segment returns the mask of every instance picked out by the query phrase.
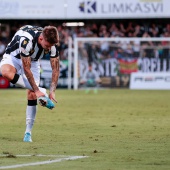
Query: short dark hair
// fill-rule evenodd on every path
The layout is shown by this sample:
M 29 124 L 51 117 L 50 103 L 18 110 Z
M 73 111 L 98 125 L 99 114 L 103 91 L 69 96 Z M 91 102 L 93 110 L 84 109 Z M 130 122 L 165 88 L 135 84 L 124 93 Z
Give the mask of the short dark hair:
M 58 44 L 59 42 L 59 36 L 57 28 L 53 26 L 45 26 L 42 33 L 45 40 L 51 44 Z

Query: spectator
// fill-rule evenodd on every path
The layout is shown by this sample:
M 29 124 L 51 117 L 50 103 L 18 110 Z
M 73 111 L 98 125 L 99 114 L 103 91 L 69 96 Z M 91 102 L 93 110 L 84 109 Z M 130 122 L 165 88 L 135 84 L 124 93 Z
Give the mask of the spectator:
M 138 23 L 135 27 L 133 36 L 136 37 L 142 37 L 143 33 L 142 29 L 141 31 L 141 27 Z
M 126 30 L 126 35 L 127 37 L 129 33 L 133 34 L 135 30 L 134 28 L 134 24 L 131 22 L 129 22 L 127 27 Z
M 159 35 L 159 30 L 158 26 L 155 26 L 157 25 L 153 23 L 149 29 L 149 31 L 148 32 L 151 37 L 159 37 L 159 36 L 158 33 Z

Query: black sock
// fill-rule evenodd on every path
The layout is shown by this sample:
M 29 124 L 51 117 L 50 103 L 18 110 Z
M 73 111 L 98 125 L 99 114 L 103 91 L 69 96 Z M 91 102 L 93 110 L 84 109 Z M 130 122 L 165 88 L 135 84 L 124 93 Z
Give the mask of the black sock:
M 10 81 L 12 84 L 16 84 L 17 80 L 18 82 L 19 76 L 18 74 L 15 74 L 13 79 Z
M 28 105 L 29 106 L 33 106 L 37 105 L 37 100 L 28 100 L 27 106 Z

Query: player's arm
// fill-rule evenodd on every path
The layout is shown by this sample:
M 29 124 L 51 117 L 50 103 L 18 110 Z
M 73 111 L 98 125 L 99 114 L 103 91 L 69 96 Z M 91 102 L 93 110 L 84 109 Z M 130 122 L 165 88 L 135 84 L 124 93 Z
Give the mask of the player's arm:
M 57 85 L 60 72 L 60 64 L 59 55 L 58 57 L 52 58 L 50 58 L 51 67 L 52 69 L 52 79 L 50 87 L 50 91 L 49 98 L 55 101 L 56 102 L 57 102 L 55 98 L 55 92 Z
M 33 75 L 31 71 L 31 57 L 23 57 L 21 56 L 22 63 L 23 65 L 23 69 L 26 76 L 33 90 L 38 98 L 45 95 L 44 94 L 44 93 L 41 92 L 35 82 Z
M 20 46 L 21 52 L 20 50 L 21 54 L 21 58 L 23 66 L 23 69 L 26 76 L 31 86 L 37 97 L 43 96 L 45 95 L 41 92 L 40 92 L 38 87 L 35 82 L 33 75 L 31 71 L 31 57 L 29 56 L 29 52 L 31 48 L 31 44 L 28 39 L 23 39 L 21 42 Z
M 93 70 L 94 75 L 95 79 L 95 80 L 97 83 L 101 83 L 101 80 L 97 71 Z
M 31 57 L 23 57 L 21 56 L 22 63 L 23 65 L 23 69 L 26 76 L 31 86 L 35 92 L 39 90 L 37 85 L 36 85 L 35 81 L 33 77 L 33 75 L 31 71 Z

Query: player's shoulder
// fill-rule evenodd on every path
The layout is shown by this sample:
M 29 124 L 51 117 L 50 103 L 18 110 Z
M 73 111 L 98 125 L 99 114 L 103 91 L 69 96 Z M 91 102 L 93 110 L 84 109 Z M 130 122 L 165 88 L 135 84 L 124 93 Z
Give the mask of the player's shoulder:
M 59 57 L 59 49 L 58 44 L 56 44 L 52 46 L 50 52 L 50 57 L 52 57 L 50 58 Z
M 25 25 L 21 27 L 20 30 L 27 31 L 31 30 L 36 31 L 42 31 L 44 29 L 42 27 L 34 25 Z
M 21 37 L 26 37 L 24 38 L 31 40 L 29 41 L 34 41 L 35 39 L 35 42 L 38 36 L 39 38 L 39 36 L 43 30 L 43 28 L 39 26 L 28 25 L 24 25 L 26 26 L 21 27 L 18 32 L 17 35 L 19 35 Z

